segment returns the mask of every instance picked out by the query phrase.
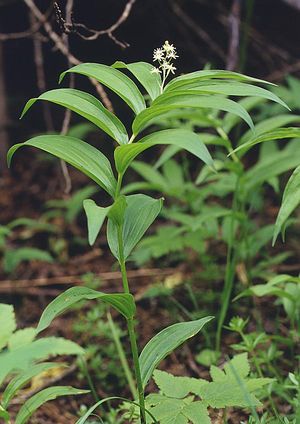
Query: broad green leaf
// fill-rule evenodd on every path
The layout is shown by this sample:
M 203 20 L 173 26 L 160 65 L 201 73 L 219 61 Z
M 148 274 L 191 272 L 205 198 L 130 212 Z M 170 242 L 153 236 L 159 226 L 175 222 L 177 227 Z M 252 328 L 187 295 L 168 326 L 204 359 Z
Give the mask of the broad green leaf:
M 111 207 L 101 207 L 97 206 L 95 202 L 90 199 L 86 199 L 88 200 L 84 200 L 83 205 L 87 218 L 88 232 L 88 236 L 89 244 L 92 245 L 94 244 L 97 237 L 105 219 Z
M 154 394 L 147 397 L 147 403 L 153 406 L 151 408 L 151 413 L 153 414 L 160 424 L 188 424 L 188 420 L 182 413 L 187 404 L 192 403 L 192 398 L 187 398 L 186 400 L 178 399 L 173 399 L 160 395 L 156 395 Z
M 154 370 L 153 374 L 153 378 L 156 384 L 161 392 L 168 397 L 173 398 L 182 398 L 186 397 L 190 393 L 200 396 L 201 390 L 204 384 L 209 384 L 206 380 L 202 379 L 193 378 L 187 377 L 177 377 L 171 374 L 164 371 L 158 370 Z
M 237 115 L 243 119 L 253 129 L 253 123 L 251 118 L 247 111 L 238 103 L 224 97 L 216 95 L 206 96 L 191 92 L 186 93 L 186 92 L 172 92 L 160 97 L 155 100 L 151 107 L 147 108 L 137 115 L 133 122 L 132 128 L 133 130 L 133 134 L 136 135 L 144 129 L 147 125 L 151 124 L 151 121 L 158 116 L 174 109 L 187 108 L 209 108 L 229 112 Z
M 77 73 L 95 79 L 113 91 L 123 99 L 136 114 L 142 111 L 146 107 L 144 99 L 138 88 L 131 79 L 118 70 L 106 65 L 94 63 L 84 63 L 79 65 L 75 66 L 61 74 L 59 82 L 61 82 L 67 73 Z
M 24 146 L 29 146 L 36 147 L 49 153 L 67 162 L 85 174 L 97 183 L 111 195 L 114 196 L 116 185 L 116 181 L 113 174 L 109 160 L 96 148 L 79 139 L 67 136 L 57 135 L 45 135 L 35 137 L 23 143 L 16 144 L 9 149 L 8 154 L 8 164 L 10 164 L 12 157 L 16 150 Z
M 148 164 L 141 161 L 134 161 L 131 165 L 132 169 L 133 169 L 147 181 L 152 184 L 162 188 L 166 185 L 166 181 L 162 174 L 156 170 L 153 166 Z
M 151 72 L 154 66 L 145 62 L 138 62 L 127 64 L 121 61 L 117 61 L 111 66 L 118 69 L 122 69 L 126 68 L 133 74 L 146 90 L 152 100 L 159 96 L 161 92 L 161 86 L 162 82 L 159 74 Z
M 51 263 L 53 262 L 53 258 L 49 252 L 37 248 L 27 247 L 23 247 L 17 249 L 11 250 L 7 250 L 4 255 L 3 266 L 5 272 L 10 273 L 15 270 L 20 263 L 24 261 L 30 261 L 34 260 L 43 261 Z
M 126 210 L 127 202 L 126 198 L 124 195 L 120 195 L 115 201 L 113 205 L 112 205 L 108 214 L 109 219 L 117 226 L 121 226 L 123 224 L 124 220 L 125 208 Z
M 8 344 L 8 345 L 9 350 L 14 350 L 18 348 L 26 345 L 32 342 L 35 338 L 36 334 L 36 329 L 34 328 L 28 327 L 14 332 L 9 339 Z
M 270 118 L 265 119 L 255 124 L 255 131 L 249 130 L 245 132 L 238 142 L 238 145 L 241 145 L 247 142 L 254 137 L 257 137 L 261 135 L 275 130 L 290 124 L 300 122 L 300 117 L 296 115 L 290 114 L 279 114 L 281 115 L 274 116 Z
M 123 238 L 124 258 L 126 260 L 133 249 L 143 236 L 144 234 L 160 212 L 162 207 L 162 199 L 154 199 L 148 196 L 141 194 L 134 195 L 126 196 L 127 206 L 125 210 L 124 217 L 122 237 Z M 107 230 L 107 237 L 109 246 L 114 256 L 120 261 L 120 254 L 118 244 L 118 229 L 116 224 L 109 218 Z
M 238 407 L 260 406 L 261 404 L 257 398 L 251 393 L 271 382 L 273 379 L 266 379 L 262 378 L 256 379 L 247 378 L 250 372 L 250 368 L 247 353 L 243 353 L 234 356 L 231 360 L 226 363 L 223 371 L 212 365 L 210 372 L 213 381 L 201 387 L 200 392 L 201 398 L 213 408 Z
M 185 407 L 182 413 L 194 424 L 211 424 L 211 422 L 205 402 L 199 401 L 195 401 L 197 402 L 193 402 Z
M 268 132 L 263 133 L 257 136 L 255 136 L 249 139 L 246 143 L 242 144 L 236 148 L 233 152 L 236 152 L 242 149 L 253 147 L 254 145 L 265 142 L 280 139 L 292 138 L 296 138 L 300 137 L 300 128 L 294 127 L 289 127 L 287 128 L 277 128 L 276 130 Z
M 198 83 L 192 84 L 187 87 L 183 87 L 186 94 L 191 93 L 197 94 L 201 95 L 210 93 L 213 94 L 220 94 L 228 96 L 255 96 L 270 100 L 280 104 L 284 107 L 290 109 L 277 95 L 270 91 L 255 85 L 248 84 L 237 82 L 232 83 L 224 81 L 226 82 L 219 82 L 210 84 L 204 83 L 200 84 Z M 168 91 L 162 95 L 156 100 L 159 104 L 163 99 L 169 97 L 167 96 L 173 92 Z M 181 91 L 176 90 L 177 94 Z
M 65 107 L 89 120 L 90 121 L 105 132 L 120 144 L 126 144 L 128 141 L 128 137 L 127 132 L 122 122 L 111 112 L 106 109 L 98 99 L 91 95 L 80 90 L 68 88 L 57 89 L 46 92 L 42 94 L 37 98 L 30 99 L 26 104 L 23 110 L 21 117 L 22 118 L 28 110 L 35 102 L 40 100 L 44 101 L 48 101 Z
M 141 353 L 139 360 L 143 385 L 145 387 L 151 377 L 154 370 L 160 362 L 163 359 L 175 349 L 189 339 L 197 334 L 203 327 L 207 323 L 213 319 L 213 317 L 209 316 L 195 321 L 179 323 L 170 326 L 164 329 L 152 338 L 146 345 Z
M 226 373 L 227 377 L 232 379 L 235 380 L 235 375 L 233 372 L 232 368 L 234 368 L 235 372 L 238 373 L 239 377 L 242 378 L 246 378 L 250 372 L 250 367 L 248 359 L 248 354 L 246 353 L 242 353 L 237 355 L 236 355 L 228 362 L 224 365 L 224 370 Z
M 33 341 L 33 342 L 12 351 L 5 351 L 0 354 L 0 386 L 7 375 L 16 370 L 24 370 L 31 366 L 33 362 L 44 360 L 52 356 L 63 355 L 83 355 L 84 351 L 80 346 L 73 342 L 62 338 L 53 337 L 49 337 Z
M 129 294 L 107 294 L 85 287 L 73 287 L 67 290 L 54 299 L 44 310 L 39 322 L 37 329 L 38 333 L 46 329 L 57 316 L 63 313 L 76 303 L 83 300 L 88 300 L 99 299 L 110 305 L 116 309 L 127 318 L 131 318 L 135 312 L 135 306 L 133 296 Z
M 191 84 L 199 83 L 200 84 L 205 81 L 218 79 L 223 80 L 234 80 L 244 82 L 255 82 L 267 84 L 271 84 L 269 82 L 248 76 L 234 72 L 223 70 L 203 70 L 199 71 L 196 71 L 188 74 L 182 75 L 173 79 L 169 82 L 165 88 L 165 91 L 169 91 L 177 89 L 188 86 Z
M 273 246 L 277 238 L 280 232 L 280 231 L 284 230 L 284 224 L 288 218 L 300 203 L 300 166 L 298 166 L 293 173 L 289 179 L 284 191 L 282 202 L 276 221 L 274 229 L 273 242 Z M 283 240 L 284 238 L 284 231 L 283 233 Z
M 300 143 L 296 139 L 296 144 L 290 148 L 289 144 L 286 148 L 279 151 L 269 155 L 270 156 L 262 160 L 261 160 L 246 172 L 244 177 L 245 181 L 245 191 L 247 196 L 255 187 L 261 185 L 262 183 L 280 175 L 285 172 L 298 166 L 299 164 Z
M 89 393 L 89 390 L 84 390 L 78 389 L 68 386 L 52 386 L 41 391 L 37 393 L 27 400 L 23 405 L 19 411 L 15 420 L 15 424 L 23 424 L 27 423 L 32 414 L 41 406 L 45 403 L 58 397 L 70 395 L 79 395 Z
M 0 334 L 0 351 L 6 346 L 11 336 L 15 330 L 16 328 L 16 322 L 15 318 L 14 309 L 12 305 L 2 304 L 1 302 L 0 307 L 0 325 L 1 329 Z
M 193 154 L 209 166 L 213 167 L 213 161 L 208 150 L 205 145 L 201 140 L 201 137 L 191 131 L 178 129 L 170 129 L 156 132 L 141 139 L 139 142 L 117 147 L 114 154 L 115 158 L 116 167 L 119 172 L 123 174 L 135 158 L 141 153 L 152 146 L 159 145 L 175 145 Z
M 254 395 L 250 394 L 246 395 L 238 383 L 231 380 L 227 380 L 219 382 L 212 382 L 202 387 L 202 399 L 209 404 L 212 408 L 239 407 L 250 407 L 251 405 L 256 407 L 261 405 L 258 399 L 256 399 Z M 249 397 L 250 403 L 248 400 Z
M 190 423 L 195 424 L 211 424 L 211 422 L 208 415 L 207 406 L 204 402 L 200 401 L 194 402 L 191 396 L 184 399 L 172 398 L 159 394 L 150 394 L 146 399 L 146 404 L 152 405 L 150 410 L 160 424 L 186 424 Z
M 50 369 L 61 367 L 66 367 L 60 363 L 55 362 L 51 363 L 47 363 L 43 363 L 31 366 L 28 370 L 26 370 L 12 379 L 6 387 L 3 393 L 2 398 L 2 404 L 6 409 L 9 404 L 11 400 L 19 390 L 30 382 L 32 378 Z
M 235 299 L 236 300 L 242 297 L 249 296 L 255 296 L 259 297 L 268 296 L 276 296 L 292 300 L 290 295 L 281 287 L 285 287 L 287 283 L 300 284 L 300 278 L 291 276 L 286 274 L 277 275 L 269 280 L 266 284 L 258 284 L 251 286 L 247 289 L 241 292 Z
M 242 119 L 237 116 L 230 113 L 226 113 L 222 121 L 221 125 L 224 130 L 227 134 L 238 124 L 239 124 L 241 120 Z M 249 112 L 259 105 L 266 101 L 264 100 L 266 99 L 255 97 L 247 97 L 238 101 L 238 102 L 243 108 Z M 252 130 L 249 130 L 249 133 L 252 133 Z

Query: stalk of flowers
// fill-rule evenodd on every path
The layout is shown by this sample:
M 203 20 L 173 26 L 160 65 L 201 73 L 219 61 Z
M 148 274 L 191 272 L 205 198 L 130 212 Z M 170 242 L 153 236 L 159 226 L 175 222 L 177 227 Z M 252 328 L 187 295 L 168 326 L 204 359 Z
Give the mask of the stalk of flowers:
M 155 49 L 153 53 L 153 61 L 158 63 L 156 67 L 151 70 L 152 73 L 162 74 L 161 92 L 163 92 L 164 85 L 170 73 L 175 74 L 176 68 L 172 61 L 177 59 L 178 57 L 176 49 L 173 44 L 171 44 L 166 40 L 162 47 Z

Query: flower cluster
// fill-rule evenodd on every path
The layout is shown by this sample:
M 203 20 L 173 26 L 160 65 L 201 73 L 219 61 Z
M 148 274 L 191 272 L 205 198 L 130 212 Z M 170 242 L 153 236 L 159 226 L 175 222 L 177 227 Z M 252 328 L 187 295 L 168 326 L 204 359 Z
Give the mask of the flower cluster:
M 161 87 L 162 91 L 165 82 L 170 73 L 174 74 L 177 68 L 173 65 L 172 61 L 179 57 L 178 56 L 176 50 L 173 44 L 170 44 L 169 41 L 165 41 L 165 42 L 161 48 L 155 48 L 153 55 L 153 61 L 158 63 L 158 65 L 152 69 L 152 73 L 162 74 L 162 85 Z

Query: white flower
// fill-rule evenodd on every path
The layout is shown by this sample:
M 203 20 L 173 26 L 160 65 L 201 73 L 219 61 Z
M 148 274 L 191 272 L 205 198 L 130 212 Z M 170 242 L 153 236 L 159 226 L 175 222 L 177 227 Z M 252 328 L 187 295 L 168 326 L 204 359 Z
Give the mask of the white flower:
M 162 71 L 158 68 L 154 67 L 151 69 L 151 73 L 156 74 L 160 74 L 161 72 Z
M 174 50 L 171 51 L 167 53 L 166 57 L 168 58 L 166 59 L 174 59 L 174 60 L 178 58 L 179 56 L 178 57 L 175 47 Z
M 153 60 L 156 61 L 160 61 L 164 60 L 164 52 L 162 48 L 158 48 L 154 50 L 153 56 Z
M 168 40 L 166 40 L 163 46 L 164 51 L 167 53 L 173 52 L 176 53 L 176 49 L 173 44 L 170 44 Z
M 171 72 L 173 74 L 175 74 L 176 68 L 173 64 L 165 62 L 164 64 L 163 62 L 162 68 L 168 72 L 168 73 Z

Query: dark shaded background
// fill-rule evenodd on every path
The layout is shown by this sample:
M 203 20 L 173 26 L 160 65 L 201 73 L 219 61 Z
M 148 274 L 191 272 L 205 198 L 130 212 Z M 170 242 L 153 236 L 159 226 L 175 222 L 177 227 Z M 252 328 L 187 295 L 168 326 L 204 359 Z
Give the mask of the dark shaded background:
M 115 34 L 120 40 L 128 42 L 131 46 L 123 50 L 105 35 L 94 42 L 83 41 L 75 33 L 69 36 L 70 48 L 73 54 L 82 61 L 93 61 L 110 64 L 117 60 L 123 60 L 127 62 L 140 60 L 151 61 L 153 49 L 168 39 L 177 46 L 180 57 L 177 64 L 178 72 L 186 72 L 202 68 L 205 64 L 210 63 L 217 68 L 224 68 L 228 59 L 228 48 L 231 35 L 231 10 L 233 2 L 229 0 L 137 0 L 127 21 L 119 27 Z M 300 67 L 300 11 L 281 0 L 254 0 L 246 1 L 240 0 L 241 12 L 240 39 L 240 57 L 245 52 L 245 60 L 243 71 L 249 74 L 277 81 L 281 81 L 288 72 L 296 73 Z M 36 82 L 36 72 L 33 59 L 32 38 L 5 41 L 3 45 L 4 65 L 1 70 L 4 74 L 9 115 L 9 132 L 11 142 L 16 142 L 23 132 L 43 130 L 44 125 L 40 116 L 34 112 L 21 124 L 16 121 L 25 100 L 39 94 Z M 84 23 L 92 28 L 105 28 L 114 23 L 123 11 L 126 0 L 84 0 L 75 2 L 74 13 L 74 21 Z M 22 1 L 2 1 L 0 5 L 0 32 L 5 33 L 21 31 L 28 28 L 28 9 Z M 56 87 L 58 74 L 67 67 L 66 59 L 53 47 L 53 43 L 45 43 L 43 47 L 48 88 Z M 48 10 L 52 1 L 41 0 L 36 3 L 42 11 Z M 55 30 L 59 33 L 60 29 L 53 12 L 49 18 Z M 247 12 L 253 4 L 253 13 L 249 20 L 249 28 L 245 27 Z M 210 40 L 205 40 L 201 33 L 204 29 Z M 60 0 L 60 7 L 64 11 L 64 1 Z

